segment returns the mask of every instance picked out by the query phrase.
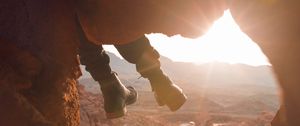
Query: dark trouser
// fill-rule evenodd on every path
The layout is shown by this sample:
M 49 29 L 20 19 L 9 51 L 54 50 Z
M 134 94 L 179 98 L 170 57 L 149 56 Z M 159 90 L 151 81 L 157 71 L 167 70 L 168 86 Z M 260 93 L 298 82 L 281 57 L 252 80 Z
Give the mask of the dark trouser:
M 149 78 L 147 77 L 151 74 L 158 74 L 157 70 L 158 71 L 162 71 L 160 69 L 160 63 L 159 59 L 160 55 L 150 44 L 149 40 L 144 36 L 142 36 L 142 37 L 128 44 L 124 45 L 115 45 L 116 48 L 122 56 L 125 59 L 129 62 L 135 64 L 136 66 L 136 71 L 140 73 L 142 77 Z
M 87 41 L 81 41 L 79 51 L 80 60 L 81 64 L 86 66 L 86 70 L 90 73 L 94 80 L 98 81 L 103 79 L 108 78 L 111 76 L 112 71 L 109 65 L 110 59 L 109 57 L 103 49 L 103 47 L 101 46 L 95 45 Z
M 147 72 L 151 71 L 154 69 L 159 69 L 160 67 L 160 63 L 158 59 L 159 58 L 159 54 L 150 44 L 148 39 L 144 36 L 142 36 L 142 37 L 128 44 L 124 45 L 115 45 L 116 48 L 122 56 L 125 59 L 129 62 L 135 64 L 138 72 L 144 77 L 147 77 Z M 109 65 L 110 59 L 109 57 L 104 50 L 102 46 L 103 45 L 97 45 L 93 44 L 87 40 L 85 36 L 82 34 L 80 42 L 80 45 L 79 52 L 81 64 L 86 66 L 86 70 L 91 74 L 94 80 L 99 81 L 97 80 L 102 80 L 106 78 L 111 75 L 112 71 Z

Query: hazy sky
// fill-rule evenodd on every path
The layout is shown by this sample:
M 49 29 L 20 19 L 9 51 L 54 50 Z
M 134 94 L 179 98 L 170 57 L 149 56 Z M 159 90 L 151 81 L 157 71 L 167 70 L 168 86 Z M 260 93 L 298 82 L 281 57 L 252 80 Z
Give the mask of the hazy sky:
M 216 21 L 206 34 L 196 39 L 192 39 L 184 38 L 178 35 L 176 36 L 169 37 L 162 34 L 149 34 L 147 35 L 153 47 L 159 51 L 161 55 L 165 56 L 175 61 L 191 62 L 198 63 L 204 63 L 218 61 L 218 62 L 235 63 L 240 63 L 257 66 L 260 65 L 265 65 L 269 64 L 266 58 L 257 45 L 246 35 L 242 32 L 232 18 L 230 12 L 226 11 L 224 15 L 220 19 Z M 117 51 L 111 46 L 103 46 L 108 51 L 116 53 Z

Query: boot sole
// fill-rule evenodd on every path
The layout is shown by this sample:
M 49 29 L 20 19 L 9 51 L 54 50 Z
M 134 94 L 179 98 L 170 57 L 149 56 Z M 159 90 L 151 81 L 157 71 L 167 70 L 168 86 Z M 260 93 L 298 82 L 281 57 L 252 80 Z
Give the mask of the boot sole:
M 130 90 L 130 95 L 134 96 L 135 97 L 130 97 L 127 99 L 126 100 L 126 105 L 130 105 L 136 102 L 138 98 L 138 94 L 136 90 L 131 86 L 129 86 L 125 87 L 129 90 Z
M 108 119 L 112 119 L 119 118 L 125 116 L 126 112 L 127 112 L 126 105 L 129 105 L 135 103 L 137 101 L 138 95 L 137 91 L 136 91 L 133 87 L 130 86 L 126 87 L 126 88 L 131 91 L 129 92 L 132 94 L 129 94 L 135 97 L 127 97 L 129 98 L 125 100 L 125 104 L 127 104 L 123 107 L 124 108 L 118 111 L 119 112 L 106 113 L 107 120 Z
M 126 107 L 125 106 L 121 111 L 112 113 L 106 113 L 107 120 L 108 119 L 112 119 L 119 118 L 125 116 L 125 115 L 127 111 Z

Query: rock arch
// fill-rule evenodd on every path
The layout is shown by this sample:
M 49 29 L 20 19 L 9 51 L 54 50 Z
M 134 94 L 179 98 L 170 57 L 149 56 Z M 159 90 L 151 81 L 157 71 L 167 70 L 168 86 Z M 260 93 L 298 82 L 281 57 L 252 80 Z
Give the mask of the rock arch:
M 276 117 L 285 117 L 287 124 L 276 124 L 281 125 L 296 126 L 300 123 L 297 119 L 300 115 L 299 83 L 300 67 L 299 69 L 300 58 L 299 54 L 300 46 L 298 34 L 300 30 L 300 16 L 296 13 L 300 11 L 297 6 L 300 2 L 293 0 L 189 0 L 183 2 L 179 0 L 135 0 L 130 3 L 119 0 L 109 1 L 89 0 L 85 1 L 79 0 L 74 1 L 70 0 L 1 0 L 0 9 L 0 46 L 1 55 L 0 72 L 1 76 L 0 83 L 0 102 L 6 104 L 0 104 L 0 125 L 50 125 L 54 125 L 75 126 L 79 124 L 79 108 L 76 80 L 79 75 L 78 64 L 76 59 L 78 43 L 77 19 L 90 40 L 98 44 L 116 42 L 118 44 L 130 42 L 144 33 L 159 32 L 170 35 L 179 34 L 191 37 L 203 34 L 212 22 L 221 16 L 224 10 L 229 8 L 241 29 L 260 45 L 272 64 L 282 89 L 283 104 L 281 111 L 284 115 Z M 19 123 L 9 120 L 17 118 Z M 6 116 L 1 113 L 12 113 Z M 23 108 L 24 104 L 29 106 Z M 31 113 L 29 118 L 27 112 Z

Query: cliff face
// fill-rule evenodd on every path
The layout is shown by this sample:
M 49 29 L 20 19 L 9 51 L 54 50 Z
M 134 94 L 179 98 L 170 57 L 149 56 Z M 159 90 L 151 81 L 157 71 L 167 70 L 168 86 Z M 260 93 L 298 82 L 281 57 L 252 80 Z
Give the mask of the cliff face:
M 52 125 L 71 126 L 79 125 L 79 104 L 76 84 L 77 74 L 79 71 L 75 69 L 67 73 L 63 73 L 62 71 L 51 64 L 51 61 L 46 63 L 40 59 L 47 59 L 34 56 L 29 52 L 19 48 L 14 44 L 0 41 L 0 60 L 1 58 L 0 67 L 0 126 L 45 126 Z
M 3 126 L 36 126 L 49 125 L 74 126 L 79 125 L 79 104 L 76 86 L 76 80 L 78 76 L 79 70 L 77 69 L 78 65 L 76 61 L 76 52 L 77 44 L 76 30 L 73 10 L 69 7 L 72 5 L 71 1 L 63 1 L 55 0 L 51 1 L 43 0 L 1 0 L 0 9 L 0 52 L 1 50 L 0 59 L 0 74 L 0 125 Z

